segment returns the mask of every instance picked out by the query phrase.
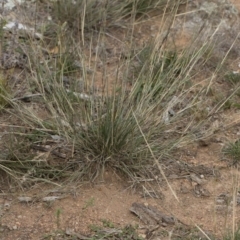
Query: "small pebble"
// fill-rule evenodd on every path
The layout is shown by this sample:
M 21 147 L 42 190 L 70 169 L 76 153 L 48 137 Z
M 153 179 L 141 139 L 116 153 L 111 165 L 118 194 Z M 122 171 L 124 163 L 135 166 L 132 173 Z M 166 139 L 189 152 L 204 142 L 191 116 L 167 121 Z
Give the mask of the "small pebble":
M 17 226 L 15 224 L 12 228 L 13 230 L 17 230 Z

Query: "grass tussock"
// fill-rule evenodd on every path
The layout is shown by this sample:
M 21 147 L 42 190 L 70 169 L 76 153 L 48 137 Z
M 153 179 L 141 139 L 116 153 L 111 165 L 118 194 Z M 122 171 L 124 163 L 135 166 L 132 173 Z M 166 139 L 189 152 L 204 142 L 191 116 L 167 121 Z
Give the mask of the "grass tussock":
M 21 46 L 28 60 L 28 72 L 26 84 L 30 88 L 32 99 L 26 103 L 22 101 L 25 97 L 11 102 L 12 108 L 6 110 L 18 119 L 19 127 L 9 132 L 5 137 L 6 149 L 4 155 L 5 160 L 0 163 L 0 169 L 9 175 L 21 180 L 33 182 L 42 179 L 51 181 L 71 175 L 75 179 L 95 180 L 105 168 L 113 168 L 125 174 L 135 182 L 146 177 L 155 178 L 151 172 L 153 163 L 152 158 L 154 154 L 159 162 L 169 157 L 177 149 L 195 140 L 211 133 L 211 127 L 210 112 L 206 109 L 214 109 L 213 102 L 203 102 L 214 79 L 203 79 L 204 85 L 194 80 L 208 60 L 206 56 L 209 52 L 209 40 L 200 44 L 194 40 L 191 45 L 182 50 L 171 49 L 165 44 L 168 35 L 164 29 L 158 33 L 157 38 L 141 48 L 134 45 L 134 25 L 124 25 L 124 35 L 128 39 L 128 43 L 118 40 L 122 50 L 130 46 L 133 54 L 125 56 L 119 54 L 113 71 L 109 66 L 108 60 L 111 56 L 108 44 L 117 37 L 110 34 L 111 27 L 122 29 L 124 21 L 135 23 L 139 21 L 139 17 L 148 17 L 149 11 L 160 10 L 163 19 L 169 17 L 173 20 L 181 1 L 102 1 L 90 0 L 88 1 L 57 1 L 51 4 L 51 12 L 54 22 L 46 23 L 44 35 L 44 39 L 40 42 L 30 39 Z M 204 114 L 196 118 L 196 112 Z M 167 30 L 170 31 L 169 24 Z M 27 49 L 24 44 L 28 45 Z

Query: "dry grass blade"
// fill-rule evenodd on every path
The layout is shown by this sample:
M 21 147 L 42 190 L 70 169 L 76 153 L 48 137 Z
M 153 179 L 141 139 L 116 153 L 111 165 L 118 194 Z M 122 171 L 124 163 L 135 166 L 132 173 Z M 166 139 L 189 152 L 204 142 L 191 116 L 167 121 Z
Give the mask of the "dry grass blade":
M 133 112 L 133 115 L 141 133 L 144 139 L 149 150 L 150 151 L 155 163 L 157 166 L 165 181 L 167 182 L 168 186 L 176 200 L 179 202 L 179 200 L 176 194 L 172 188 L 167 178 L 166 177 L 164 172 L 159 162 L 156 158 L 146 138 L 140 126 L 136 117 Z
M 212 240 L 213 239 L 209 238 L 207 234 L 197 225 L 195 225 L 200 231 L 208 240 Z

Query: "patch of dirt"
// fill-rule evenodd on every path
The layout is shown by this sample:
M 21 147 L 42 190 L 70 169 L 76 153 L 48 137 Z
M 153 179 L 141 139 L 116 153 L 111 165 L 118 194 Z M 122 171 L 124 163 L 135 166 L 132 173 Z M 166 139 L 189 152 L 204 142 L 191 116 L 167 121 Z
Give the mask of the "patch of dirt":
M 136 196 L 132 195 L 126 190 L 125 190 L 116 182 L 109 184 L 99 184 L 93 187 L 89 186 L 74 190 L 73 195 L 69 197 L 69 193 L 54 193 L 57 194 L 66 195 L 63 199 L 48 203 L 39 201 L 28 203 L 19 203 L 10 199 L 15 199 L 15 193 L 13 197 L 8 196 L 2 199 L 0 203 L 4 206 L 8 205 L 8 209 L 4 211 L 2 218 L 2 235 L 1 239 L 39 239 L 43 233 L 50 233 L 55 230 L 61 229 L 65 230 L 70 229 L 83 234 L 88 234 L 91 226 L 101 225 L 104 220 L 113 222 L 116 227 L 124 226 L 129 222 L 133 223 L 139 221 L 127 210 L 133 201 L 137 200 Z M 34 194 L 28 192 L 26 196 L 34 196 Z M 57 218 L 57 211 L 60 211 L 59 220 Z M 39 190 L 43 191 L 45 190 L 38 187 L 36 194 Z
M 230 2 L 232 2 L 235 7 L 240 11 L 240 4 L 239 0 L 230 0 Z

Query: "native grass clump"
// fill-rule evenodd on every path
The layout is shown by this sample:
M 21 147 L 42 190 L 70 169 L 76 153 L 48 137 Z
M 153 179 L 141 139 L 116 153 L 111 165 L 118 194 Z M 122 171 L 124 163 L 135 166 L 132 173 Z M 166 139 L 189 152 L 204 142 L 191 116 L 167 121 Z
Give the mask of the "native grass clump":
M 152 178 L 152 167 L 157 163 L 169 158 L 175 150 L 195 140 L 211 134 L 211 109 L 215 109 L 211 102 L 204 102 L 216 74 L 203 80 L 205 85 L 195 80 L 208 60 L 206 58 L 212 45 L 208 41 L 199 43 L 195 37 L 190 45 L 183 49 L 171 48 L 166 43 L 167 37 L 166 30 L 170 32 L 170 27 L 181 1 L 100 1 L 92 0 L 90 1 L 58 1 L 51 3 L 52 23 L 47 22 L 43 31 L 44 38 L 39 43 L 33 39 L 22 43 L 24 52 L 28 59 L 27 85 L 31 92 L 30 97 L 15 99 L 7 111 L 16 118 L 17 125 L 9 127 L 9 133 L 4 136 L 5 147 L 4 156 L 6 160 L 0 163 L 0 169 L 21 183 L 33 182 L 42 180 L 51 182 L 60 178 L 69 179 L 93 180 L 100 177 L 105 168 L 114 169 L 127 176 L 135 182 L 148 176 Z M 153 10 L 160 11 L 163 21 L 163 30 L 157 33 L 156 37 L 143 46 L 136 45 L 134 37 L 134 23 L 138 23 L 139 19 L 149 18 L 148 12 Z M 117 40 L 121 51 L 116 57 L 110 52 L 112 39 Z M 123 32 L 128 41 L 119 40 L 117 35 L 113 36 L 116 29 Z M 112 59 L 116 59 L 114 68 L 110 63 Z M 200 117 L 195 117 L 198 112 L 205 113 Z M 123 49 L 129 49 L 129 55 Z M 132 24 L 126 25 L 126 21 Z M 164 23 L 165 18 L 169 19 Z
M 164 12 L 165 10 L 171 11 L 176 5 L 178 6 L 185 1 L 178 0 L 180 1 L 152 0 L 139 0 L 121 1 L 117 0 L 109 1 L 98 1 L 94 0 L 82 1 L 68 1 L 58 0 L 53 3 L 52 12 L 54 19 L 62 24 L 67 23 L 70 28 L 78 31 L 82 31 L 82 35 L 85 30 L 89 31 L 98 30 L 102 28 L 121 27 L 126 27 L 133 16 L 137 18 L 141 17 L 148 14 L 152 11 L 160 10 Z
M 238 139 L 237 141 L 228 143 L 226 147 L 222 149 L 224 150 L 222 151 L 225 156 L 231 158 L 233 166 L 234 165 L 235 165 L 239 163 L 240 159 L 240 142 Z

